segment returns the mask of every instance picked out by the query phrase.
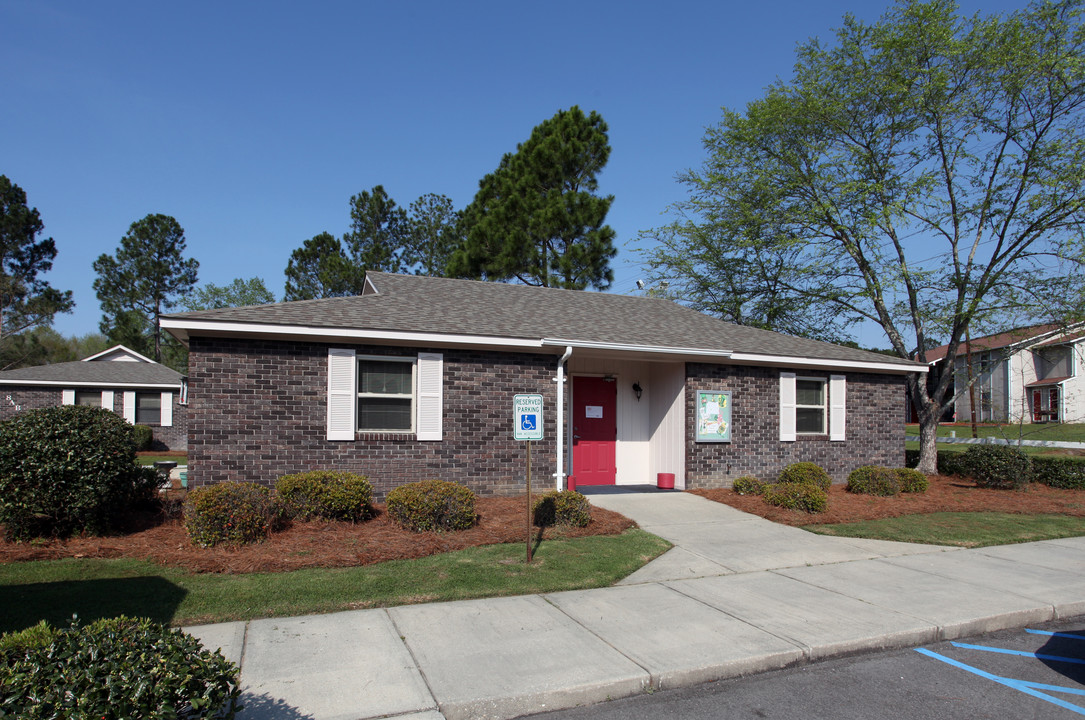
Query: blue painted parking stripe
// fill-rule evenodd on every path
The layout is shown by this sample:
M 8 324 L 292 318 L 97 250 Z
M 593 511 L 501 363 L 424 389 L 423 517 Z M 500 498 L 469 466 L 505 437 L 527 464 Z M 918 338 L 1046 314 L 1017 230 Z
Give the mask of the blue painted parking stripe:
M 1029 657 L 1041 660 L 1045 660 L 1075 664 L 1081 664 L 1085 665 L 1085 659 L 1041 654 L 1026 651 L 1022 651 L 952 642 L 953 647 L 1011 655 Z
M 1027 633 L 1071 639 L 1081 640 L 1085 640 L 1085 635 L 1057 632 L 1026 629 Z
M 916 648 L 917 652 L 997 683 L 1071 711 L 1077 714 L 1085 716 L 1085 708 L 1052 696 L 1040 691 L 1038 687 L 1060 692 L 1067 692 L 1071 690 L 1052 686 L 1045 686 L 1035 683 L 1031 683 L 998 676 L 923 648 Z

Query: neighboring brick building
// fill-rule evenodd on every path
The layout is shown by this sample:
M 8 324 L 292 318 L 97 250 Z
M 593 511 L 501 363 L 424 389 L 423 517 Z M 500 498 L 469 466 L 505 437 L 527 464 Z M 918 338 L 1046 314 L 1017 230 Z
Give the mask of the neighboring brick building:
M 0 420 L 7 419 L 23 410 L 73 404 L 87 404 L 109 409 L 132 423 L 151 426 L 156 449 L 187 450 L 187 380 L 183 375 L 123 346 L 119 345 L 80 361 L 24 368 L 0 372 Z
M 542 394 L 544 439 L 533 444 L 534 487 L 559 487 L 570 474 L 578 485 L 655 483 L 658 473 L 674 473 L 677 487 L 719 487 L 746 473 L 772 480 L 788 462 L 817 461 L 841 482 L 852 468 L 866 464 L 903 465 L 904 436 L 900 413 L 906 373 L 925 370 L 922 365 L 862 351 L 725 323 L 665 300 L 461 280 L 369 273 L 361 296 L 175 314 L 163 318 L 162 326 L 188 345 L 192 403 L 189 409 L 189 482 L 197 485 L 232 479 L 270 483 L 283 474 L 315 469 L 345 469 L 369 475 L 379 497 L 398 484 L 430 477 L 458 481 L 483 494 L 511 494 L 524 490 L 525 442 L 513 439 L 513 395 Z

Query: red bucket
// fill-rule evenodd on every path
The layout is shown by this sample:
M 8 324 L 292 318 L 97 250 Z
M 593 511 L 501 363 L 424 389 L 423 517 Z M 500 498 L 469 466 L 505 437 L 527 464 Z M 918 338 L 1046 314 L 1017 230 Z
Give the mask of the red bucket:
M 657 487 L 660 489 L 674 489 L 675 485 L 675 473 L 657 473 Z
M 572 491 L 576 491 L 576 485 L 575 478 L 572 474 L 567 477 L 567 485 L 566 489 Z

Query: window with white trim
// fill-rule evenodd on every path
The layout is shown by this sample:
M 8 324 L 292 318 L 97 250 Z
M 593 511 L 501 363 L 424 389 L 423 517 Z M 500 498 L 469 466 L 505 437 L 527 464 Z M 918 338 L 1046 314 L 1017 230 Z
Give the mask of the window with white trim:
M 162 424 L 162 394 L 158 392 L 137 392 L 135 400 L 135 424 L 146 425 L 158 425 Z
M 74 405 L 83 405 L 97 407 L 102 407 L 102 391 L 80 391 L 76 390 L 74 396 Z
M 376 357 L 360 356 L 357 363 L 357 414 L 358 430 L 367 432 L 380 431 L 413 432 L 413 424 L 415 401 L 415 358 Z
M 824 378 L 796 378 L 796 434 L 826 434 L 827 402 L 827 384 Z

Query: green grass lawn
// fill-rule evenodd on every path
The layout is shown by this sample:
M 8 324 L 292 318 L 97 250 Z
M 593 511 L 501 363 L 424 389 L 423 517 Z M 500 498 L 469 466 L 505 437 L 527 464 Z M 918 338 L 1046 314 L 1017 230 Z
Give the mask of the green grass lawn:
M 907 516 L 855 523 L 805 526 L 808 531 L 827 535 L 966 547 L 978 547 L 1044 540 L 1085 535 L 1085 518 L 1060 515 L 1027 515 L 987 512 L 946 512 Z
M 43 619 L 64 626 L 74 612 L 84 621 L 119 615 L 142 616 L 176 626 L 258 618 L 311 614 L 361 608 L 601 587 L 611 585 L 669 549 L 669 542 L 635 528 L 620 535 L 544 541 L 537 547 L 532 564 L 526 565 L 524 544 L 492 545 L 417 559 L 341 569 L 309 569 L 283 573 L 229 574 L 198 574 L 131 559 L 73 559 L 0 565 L 0 632 L 23 629 Z
M 1037 440 L 1085 443 L 1085 424 L 1071 424 L 1047 423 L 1045 424 L 982 424 L 977 426 L 977 434 L 979 438 L 992 437 L 1010 440 Z M 955 433 L 957 438 L 972 438 L 971 425 L 965 424 L 938 425 L 938 437 L 950 437 Z M 919 435 L 919 425 L 906 425 L 906 433 L 910 435 Z

